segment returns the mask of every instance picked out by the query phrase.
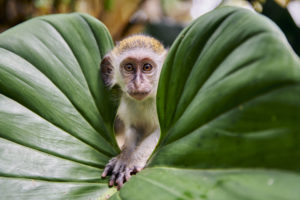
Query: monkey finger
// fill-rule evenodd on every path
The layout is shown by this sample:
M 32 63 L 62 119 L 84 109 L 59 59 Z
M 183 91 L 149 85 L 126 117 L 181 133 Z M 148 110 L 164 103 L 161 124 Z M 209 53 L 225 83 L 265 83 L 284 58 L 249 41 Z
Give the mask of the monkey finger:
M 104 178 L 112 171 L 113 167 L 112 166 L 108 164 L 108 166 L 107 164 L 101 176 L 103 178 Z
M 129 168 L 126 168 L 125 171 L 125 180 L 128 181 L 131 177 L 131 173 L 130 175 L 131 171 Z
M 115 157 L 111 159 L 105 167 L 105 169 L 104 169 L 102 174 L 101 177 L 104 178 L 109 174 L 112 172 L 114 166 L 115 166 L 117 160 Z
M 120 168 L 123 166 L 119 163 L 116 163 L 116 164 L 113 169 L 112 172 L 113 175 L 117 176 L 119 174 L 120 170 Z
M 116 180 L 118 177 L 120 173 L 120 168 L 123 166 L 118 162 L 117 162 L 112 171 L 112 175 L 110 179 L 109 186 L 113 186 L 116 182 Z
M 121 173 L 120 173 L 116 181 L 116 182 L 118 186 L 118 190 L 123 186 L 124 182 L 124 172 L 123 172 Z
M 109 182 L 109 187 L 112 187 L 114 185 L 116 178 L 116 174 L 112 174 L 112 175 Z

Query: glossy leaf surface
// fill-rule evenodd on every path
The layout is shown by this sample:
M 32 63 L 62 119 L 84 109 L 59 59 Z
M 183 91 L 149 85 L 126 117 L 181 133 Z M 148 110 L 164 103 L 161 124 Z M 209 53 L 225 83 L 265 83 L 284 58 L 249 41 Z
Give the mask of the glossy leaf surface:
M 171 49 L 166 61 L 161 77 L 158 93 L 158 110 L 162 129 L 160 145 L 151 163 L 152 166 L 157 165 L 196 168 L 264 167 L 300 170 L 300 152 L 299 148 L 300 136 L 300 71 L 299 58 L 294 54 L 280 30 L 269 20 L 255 13 L 243 9 L 227 8 L 222 8 L 201 17 L 183 31 Z
M 126 199 L 137 200 L 141 199 L 158 200 L 172 199 L 181 200 L 239 200 L 247 200 L 251 199 L 260 200 L 265 200 L 269 199 L 276 200 L 298 200 L 300 193 L 298 189 L 300 180 L 300 176 L 295 173 L 266 170 L 243 170 L 239 169 L 223 170 L 197 170 L 166 168 L 150 168 L 143 171 L 134 178 L 134 180 L 127 183 L 122 190 L 111 199 Z
M 36 18 L 13 28 L 1 34 L 0 39 L 0 157 L 0 190 L 1 198 L 10 199 L 86 199 L 86 196 L 97 197 L 107 189 L 106 181 L 100 179 L 101 170 L 111 156 L 117 154 L 118 150 L 112 131 L 112 126 L 117 106 L 111 102 L 110 94 L 104 87 L 99 77 L 99 64 L 102 57 L 112 48 L 113 44 L 110 36 L 104 25 L 90 16 L 79 14 L 71 14 L 69 15 L 56 15 Z

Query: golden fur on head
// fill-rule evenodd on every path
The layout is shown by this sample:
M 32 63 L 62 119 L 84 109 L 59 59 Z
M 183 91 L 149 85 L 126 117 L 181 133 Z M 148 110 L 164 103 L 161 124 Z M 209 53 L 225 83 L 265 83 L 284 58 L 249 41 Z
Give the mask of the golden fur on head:
M 115 54 L 121 54 L 131 49 L 140 48 L 144 48 L 152 50 L 155 53 L 160 54 L 164 52 L 164 46 L 157 40 L 149 36 L 141 35 L 133 35 L 120 41 L 114 49 L 115 50 L 113 50 Z

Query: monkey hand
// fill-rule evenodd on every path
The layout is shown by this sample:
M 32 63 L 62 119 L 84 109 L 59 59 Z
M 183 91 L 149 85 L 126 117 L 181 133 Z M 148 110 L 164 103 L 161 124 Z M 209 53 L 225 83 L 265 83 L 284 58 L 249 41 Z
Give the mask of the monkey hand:
M 111 175 L 110 179 L 109 184 L 110 187 L 116 184 L 118 189 L 119 190 L 123 185 L 123 184 L 131 178 L 131 175 L 135 174 L 142 170 L 146 164 L 142 163 L 136 162 L 126 156 L 122 155 L 122 152 L 120 155 L 111 159 L 105 167 L 105 168 L 102 174 L 102 178 L 104 178 L 108 175 Z

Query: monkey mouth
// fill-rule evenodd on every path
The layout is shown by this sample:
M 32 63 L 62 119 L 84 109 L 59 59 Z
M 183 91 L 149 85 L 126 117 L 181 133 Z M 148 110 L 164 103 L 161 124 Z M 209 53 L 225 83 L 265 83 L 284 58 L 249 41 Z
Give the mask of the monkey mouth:
M 150 93 L 150 91 L 137 91 L 135 92 L 131 92 L 129 93 L 131 97 L 132 97 L 137 100 L 142 100 L 147 97 Z

